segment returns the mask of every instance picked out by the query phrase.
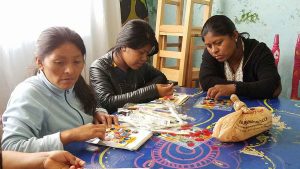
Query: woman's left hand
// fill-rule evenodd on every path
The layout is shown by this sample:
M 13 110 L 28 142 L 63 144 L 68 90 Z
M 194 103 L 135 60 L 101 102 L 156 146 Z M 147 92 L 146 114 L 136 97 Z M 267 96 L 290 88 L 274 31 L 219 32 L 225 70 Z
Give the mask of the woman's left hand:
M 52 151 L 48 153 L 48 157 L 43 161 L 43 168 L 48 169 L 83 169 L 85 164 L 86 163 L 82 160 L 76 157 L 70 153 L 65 151 Z
M 105 127 L 110 127 L 108 128 L 112 127 L 112 124 L 119 125 L 118 118 L 118 117 L 114 115 L 110 115 L 102 112 L 96 112 L 94 116 L 94 124 L 103 124 L 107 126 Z
M 234 84 L 228 84 L 224 85 L 215 85 L 215 86 L 208 89 L 207 93 L 207 97 L 217 99 L 222 96 L 230 96 L 230 95 L 235 93 L 236 92 L 236 88 Z

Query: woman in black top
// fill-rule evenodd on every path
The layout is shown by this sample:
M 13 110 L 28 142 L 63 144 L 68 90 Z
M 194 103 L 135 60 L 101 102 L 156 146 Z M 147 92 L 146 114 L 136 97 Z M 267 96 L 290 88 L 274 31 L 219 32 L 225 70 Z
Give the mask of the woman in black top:
M 238 95 L 253 98 L 268 98 L 277 97 L 281 91 L 281 83 L 277 68 L 275 65 L 274 58 L 270 50 L 265 44 L 254 39 L 249 39 L 249 33 L 238 33 L 234 24 L 229 18 L 223 15 L 215 15 L 208 19 L 204 25 L 202 31 L 202 38 L 206 46 L 206 48 L 203 54 L 199 77 L 201 86 L 202 86 L 203 90 L 207 91 L 207 96 L 216 99 L 221 96 L 228 96 L 234 93 Z
M 108 110 L 109 113 L 112 113 L 127 103 L 136 103 L 147 102 L 164 96 L 173 94 L 173 85 L 169 85 L 166 76 L 161 72 L 146 62 L 149 56 L 155 55 L 158 51 L 158 44 L 153 30 L 148 23 L 142 20 L 136 19 L 137 20 L 132 20 L 126 23 L 119 34 L 115 46 L 110 51 L 93 62 L 90 68 L 90 82 L 96 93 L 97 107 L 102 107 Z

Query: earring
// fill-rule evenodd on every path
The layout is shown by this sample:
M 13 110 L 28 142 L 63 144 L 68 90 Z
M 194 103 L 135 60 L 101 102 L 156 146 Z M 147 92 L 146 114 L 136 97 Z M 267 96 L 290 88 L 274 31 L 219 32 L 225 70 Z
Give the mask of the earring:
M 238 40 L 239 39 L 235 39 L 236 43 Z

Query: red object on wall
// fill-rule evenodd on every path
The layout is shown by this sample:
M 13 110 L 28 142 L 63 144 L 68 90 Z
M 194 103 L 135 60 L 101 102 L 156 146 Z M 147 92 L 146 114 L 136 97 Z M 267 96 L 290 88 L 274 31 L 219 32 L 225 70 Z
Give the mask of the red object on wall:
M 276 66 L 278 66 L 278 63 L 280 58 L 280 54 L 279 41 L 279 34 L 275 34 L 274 41 L 272 49 L 272 51 L 275 61 Z
M 294 66 L 293 73 L 292 84 L 291 99 L 300 100 L 300 97 L 298 95 L 298 90 L 300 78 L 300 34 L 298 34 L 298 37 L 295 49 L 295 53 Z

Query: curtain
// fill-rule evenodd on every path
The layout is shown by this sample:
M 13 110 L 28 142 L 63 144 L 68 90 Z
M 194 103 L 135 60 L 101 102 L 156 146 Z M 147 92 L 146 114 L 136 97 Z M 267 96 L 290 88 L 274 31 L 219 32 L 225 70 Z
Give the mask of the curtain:
M 113 46 L 118 33 L 121 27 L 120 4 L 120 0 L 25 0 L 5 0 L 0 2 L 0 20 L 1 24 L 0 29 L 0 78 L 0 114 L 4 112 L 8 100 L 11 93 L 17 84 L 21 82 L 28 77 L 32 75 L 35 67 L 34 59 L 35 47 L 35 42 L 41 32 L 45 29 L 52 26 L 66 26 L 80 34 L 84 41 L 87 50 L 86 61 L 86 65 L 82 74 L 88 82 L 88 70 L 90 65 L 95 59 L 104 54 Z

